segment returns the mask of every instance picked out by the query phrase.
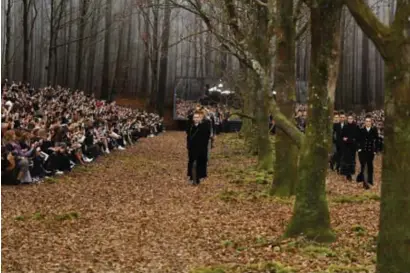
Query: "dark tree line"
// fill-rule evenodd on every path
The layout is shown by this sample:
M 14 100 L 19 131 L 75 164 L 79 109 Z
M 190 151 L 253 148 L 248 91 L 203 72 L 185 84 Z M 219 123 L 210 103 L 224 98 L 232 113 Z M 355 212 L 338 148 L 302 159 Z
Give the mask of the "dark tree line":
M 109 98 L 112 92 L 116 95 L 135 95 L 146 99 L 146 105 L 155 106 L 159 112 L 164 106 L 172 103 L 172 93 L 179 77 L 184 76 L 219 78 L 226 76 L 231 71 L 238 69 L 233 57 L 228 54 L 219 41 L 209 33 L 200 18 L 172 5 L 173 1 L 161 0 L 136 1 L 130 0 L 112 1 L 80 0 L 6 0 L 3 6 L 3 57 L 2 76 L 10 79 L 29 81 L 36 86 L 51 84 L 58 84 L 77 88 Z M 342 48 L 340 67 L 341 71 L 336 93 L 335 102 L 337 108 L 379 108 L 383 106 L 384 74 L 383 60 L 371 41 L 362 32 L 346 8 L 342 14 Z M 296 79 L 307 82 L 310 60 L 310 33 L 305 31 L 301 33 L 296 44 Z M 392 18 L 391 8 L 393 1 L 369 0 L 369 4 L 382 21 L 387 22 Z M 219 30 L 227 32 L 226 25 L 220 23 Z M 297 16 L 307 17 L 306 9 Z

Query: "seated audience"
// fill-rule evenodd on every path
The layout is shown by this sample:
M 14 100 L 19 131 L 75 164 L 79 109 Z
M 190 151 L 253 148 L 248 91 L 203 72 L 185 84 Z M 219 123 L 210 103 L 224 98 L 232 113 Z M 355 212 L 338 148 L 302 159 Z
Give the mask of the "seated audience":
M 158 115 L 115 105 L 115 102 L 108 103 L 86 95 L 82 91 L 63 88 L 59 86 L 55 88 L 47 87 L 36 90 L 28 84 L 16 83 L 9 84 L 8 81 L 3 81 L 2 91 L 2 183 L 13 184 L 38 182 L 47 177 L 54 175 L 60 175 L 70 171 L 77 165 L 84 165 L 91 162 L 101 155 L 110 154 L 112 150 L 125 150 L 127 145 L 131 145 L 142 137 L 153 137 L 163 131 L 163 120 Z

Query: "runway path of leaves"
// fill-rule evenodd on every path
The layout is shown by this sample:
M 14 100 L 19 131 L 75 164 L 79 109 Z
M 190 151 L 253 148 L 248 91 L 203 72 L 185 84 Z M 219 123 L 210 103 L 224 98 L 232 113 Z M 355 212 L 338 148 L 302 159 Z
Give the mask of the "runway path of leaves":
M 329 246 L 312 244 L 301 239 L 285 240 L 280 238 L 291 215 L 292 209 L 292 200 L 272 198 L 266 194 L 270 181 L 269 174 L 262 174 L 252 169 L 254 159 L 245 155 L 235 134 L 218 138 L 212 154 L 209 168 L 210 178 L 198 187 L 189 186 L 186 180 L 186 154 L 184 134 L 180 132 L 169 132 L 156 138 L 145 139 L 123 152 L 116 152 L 87 167 L 78 167 L 72 174 L 34 186 L 2 187 L 2 272 L 231 272 L 253 272 L 271 262 L 289 272 L 374 272 L 375 252 L 379 208 L 378 193 L 379 187 L 366 192 L 354 183 L 347 183 L 333 173 L 329 174 L 327 188 L 333 226 L 339 241 Z M 380 182 L 380 158 L 376 158 L 376 183 Z

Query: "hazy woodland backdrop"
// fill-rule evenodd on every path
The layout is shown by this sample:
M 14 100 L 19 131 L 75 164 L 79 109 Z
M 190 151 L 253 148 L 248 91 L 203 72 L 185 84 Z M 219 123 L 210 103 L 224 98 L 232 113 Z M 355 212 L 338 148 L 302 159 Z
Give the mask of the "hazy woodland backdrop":
M 37 87 L 51 83 L 81 89 L 105 98 L 123 96 L 137 96 L 141 98 L 149 98 L 150 103 L 158 108 L 172 104 L 173 90 L 180 76 L 219 78 L 231 76 L 238 67 L 238 63 L 233 56 L 228 55 L 216 39 L 209 33 L 201 20 L 187 11 L 174 7 L 171 1 L 161 0 L 2 0 L 2 77 L 17 81 L 24 80 Z M 384 68 L 383 60 L 370 40 L 365 37 L 346 9 L 342 21 L 344 28 L 343 34 L 341 70 L 336 95 L 336 108 L 355 109 L 369 108 L 381 108 L 383 104 Z M 301 35 L 297 43 L 297 79 L 301 82 L 297 99 L 304 102 L 304 82 L 308 81 L 310 35 L 308 27 Z M 378 16 L 386 23 L 390 20 L 394 0 L 367 0 Z

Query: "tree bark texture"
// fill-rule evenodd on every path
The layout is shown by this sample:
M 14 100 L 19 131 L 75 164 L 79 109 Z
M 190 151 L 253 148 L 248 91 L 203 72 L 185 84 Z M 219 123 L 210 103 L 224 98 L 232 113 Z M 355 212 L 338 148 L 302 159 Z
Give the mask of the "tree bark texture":
M 280 17 L 276 32 L 276 49 L 278 53 L 276 58 L 275 67 L 275 90 L 277 93 L 277 103 L 282 113 L 291 120 L 293 120 L 294 112 L 294 106 L 296 91 L 295 64 L 295 25 L 293 21 L 293 1 L 283 0 L 277 0 L 278 9 Z M 276 157 L 274 169 L 274 177 L 271 190 L 271 194 L 282 196 L 289 196 L 294 194 L 296 182 L 298 178 L 297 173 L 297 169 L 298 151 L 297 147 L 291 139 L 281 130 L 277 130 L 275 141 L 275 153 Z
M 331 130 L 333 111 L 334 95 L 339 66 L 340 34 L 340 21 L 342 9 L 341 1 L 326 0 L 311 9 L 311 47 L 312 51 L 311 56 L 310 78 L 308 112 L 308 123 L 305 140 L 302 145 L 300 163 L 300 178 L 298 183 L 293 215 L 286 232 L 286 236 L 297 236 L 301 234 L 310 239 L 318 241 L 331 241 L 335 239 L 330 224 L 329 211 L 326 196 L 325 186 L 329 152 L 331 143 Z

